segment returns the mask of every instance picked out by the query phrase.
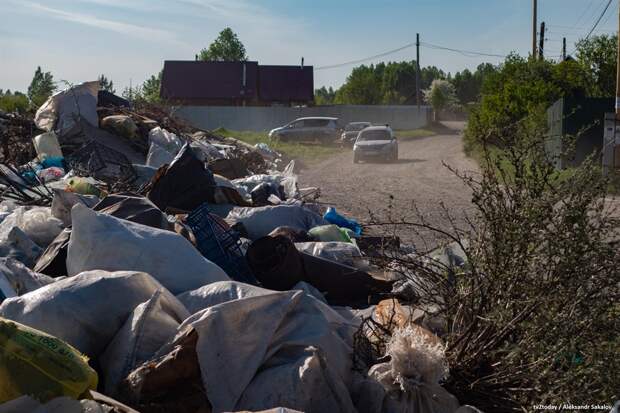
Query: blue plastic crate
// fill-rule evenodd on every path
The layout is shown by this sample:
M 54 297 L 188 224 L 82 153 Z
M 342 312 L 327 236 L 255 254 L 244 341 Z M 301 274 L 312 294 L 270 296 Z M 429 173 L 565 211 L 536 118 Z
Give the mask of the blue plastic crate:
M 202 255 L 219 266 L 227 273 L 230 278 L 234 280 L 251 284 L 258 285 L 257 281 L 248 265 L 244 255 L 240 247 L 241 243 L 239 234 L 228 226 L 221 218 L 209 212 L 209 205 L 205 203 L 190 213 L 187 217 L 186 222 L 193 232 L 196 239 L 197 248 Z

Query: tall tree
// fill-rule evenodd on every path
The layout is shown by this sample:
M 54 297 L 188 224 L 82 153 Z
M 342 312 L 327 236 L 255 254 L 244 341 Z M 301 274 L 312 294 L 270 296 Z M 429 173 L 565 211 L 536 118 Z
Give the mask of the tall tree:
M 52 74 L 49 72 L 43 72 L 40 66 L 38 66 L 31 82 L 28 88 L 27 95 L 31 103 L 34 107 L 38 107 L 43 104 L 48 97 L 56 90 L 54 83 Z
M 615 96 L 616 71 L 617 55 L 617 35 L 600 35 L 581 40 L 577 44 L 577 49 L 576 53 L 577 61 L 590 73 L 592 78 L 588 91 L 589 95 L 596 97 L 608 97 Z
M 104 74 L 101 74 L 98 79 L 99 81 L 100 89 L 103 90 L 107 91 L 111 93 L 116 93 L 116 92 L 113 85 L 113 81 L 109 80 Z
M 448 80 L 438 79 L 434 79 L 429 88 L 423 91 L 425 99 L 433 107 L 435 119 L 436 121 L 437 113 L 438 112 L 455 104 L 457 100 L 454 86 Z
M 330 105 L 334 103 L 335 95 L 336 93 L 331 86 L 328 89 L 324 86 L 315 90 L 315 105 Z
M 142 85 L 141 89 L 142 95 L 145 100 L 150 103 L 157 103 L 161 101 L 160 92 L 161 87 L 162 71 L 160 71 L 157 75 L 153 75 L 145 81 Z
M 244 61 L 248 60 L 245 47 L 236 34 L 230 28 L 226 28 L 220 32 L 218 36 L 210 45 L 207 49 L 202 49 L 198 55 L 198 60 L 205 61 Z

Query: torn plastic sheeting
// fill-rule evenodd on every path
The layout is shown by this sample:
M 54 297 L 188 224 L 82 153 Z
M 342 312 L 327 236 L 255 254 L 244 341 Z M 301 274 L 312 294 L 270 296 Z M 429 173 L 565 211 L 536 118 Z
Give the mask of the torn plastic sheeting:
M 55 133 L 53 132 L 48 132 L 38 135 L 33 139 L 33 143 L 37 156 L 40 161 L 50 157 L 63 157 L 62 151 Z
M 190 144 L 199 159 L 204 162 L 208 162 L 215 159 L 220 159 L 224 157 L 217 148 L 213 145 L 207 142 L 198 140 L 193 140 Z
M 18 261 L 12 258 L 2 257 L 0 260 L 0 303 L 5 298 L 22 295 L 35 290 L 50 283 L 54 282 L 54 279 L 43 274 L 39 274 L 31 270 Z
M 185 144 L 176 157 L 168 167 L 159 171 L 152 181 L 148 197 L 156 206 L 165 212 L 168 207 L 186 211 L 192 211 L 206 202 L 213 202 L 215 182 L 212 174 L 193 153 L 189 144 Z
M 241 222 L 247 230 L 250 239 L 254 240 L 267 235 L 275 229 L 282 226 L 287 226 L 298 230 L 307 231 L 316 226 L 325 225 L 326 221 L 319 215 L 299 205 L 279 205 L 275 206 L 268 206 L 253 208 L 234 208 L 225 219 L 229 222 Z
M 26 394 L 31 395 L 44 401 L 60 396 L 68 396 L 72 398 L 77 398 L 83 395 L 89 390 L 96 389 L 98 379 L 97 374 L 88 364 L 88 359 L 71 346 L 56 338 L 28 326 L 0 317 L 0 403 L 12 400 Z
M 344 242 L 306 242 L 302 243 L 296 243 L 295 246 L 300 252 L 304 252 L 314 256 L 333 261 L 352 267 L 358 268 L 363 270 L 368 268 L 369 264 L 363 257 L 358 247 L 350 243 Z
M 187 239 L 173 232 L 150 227 L 93 211 L 78 203 L 72 210 L 73 227 L 68 250 L 67 263 L 68 275 L 74 275 L 84 271 L 99 269 L 111 271 L 122 270 L 144 271 L 150 274 L 173 293 L 177 294 L 200 287 L 211 282 L 229 280 L 229 278 L 221 268 L 201 255 Z
M 116 398 L 118 394 L 119 386 L 123 379 L 134 369 L 144 362 L 150 359 L 165 343 L 174 338 L 178 327 L 190 314 L 179 301 L 163 293 L 163 290 L 157 290 L 149 300 L 137 306 L 102 354 L 100 360 L 103 372 L 105 393 Z
M 191 326 L 198 332 L 198 339 L 196 348 L 204 388 L 214 411 L 256 410 L 269 408 L 283 404 L 302 411 L 332 411 L 355 412 L 346 387 L 350 383 L 351 351 L 349 344 L 354 330 L 345 330 L 352 335 L 341 336 L 335 325 L 336 319 L 346 323 L 337 313 L 315 299 L 300 291 L 290 292 L 281 292 L 231 301 L 209 308 L 192 316 L 184 322 L 179 331 Z M 313 346 L 326 362 L 321 363 L 304 349 Z M 270 384 L 275 382 L 288 384 L 282 388 Z M 304 382 L 304 377 L 313 377 L 314 381 Z M 333 313 L 329 318 L 324 312 Z M 245 397 L 251 395 L 261 395 L 256 397 Z
M 99 86 L 99 81 L 91 81 L 77 85 L 56 93 L 47 100 L 37 111 L 35 115 L 34 121 L 37 127 L 48 132 L 54 129 L 59 136 L 63 135 L 75 126 L 79 118 L 85 119 L 89 123 L 94 126 L 98 126 L 98 116 L 96 111 Z
M 117 333 L 136 306 L 150 299 L 155 291 L 163 288 L 153 277 L 145 273 L 128 271 L 109 272 L 96 270 L 82 273 L 73 277 L 65 278 L 21 296 L 5 300 L 0 307 L 0 316 L 22 323 L 60 338 L 92 358 L 98 357 Z M 164 298 L 169 301 L 177 301 L 168 291 L 164 290 Z

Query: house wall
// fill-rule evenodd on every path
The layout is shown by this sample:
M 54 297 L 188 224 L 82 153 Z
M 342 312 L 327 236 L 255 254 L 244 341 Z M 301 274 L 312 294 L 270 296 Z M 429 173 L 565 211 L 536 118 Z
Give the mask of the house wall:
M 281 106 L 259 107 L 207 106 L 182 106 L 177 108 L 175 114 L 184 119 L 195 127 L 203 129 L 214 129 L 221 127 L 232 130 L 245 131 L 266 131 L 284 125 L 297 118 L 317 116 L 326 116 L 339 118 L 342 124 L 355 121 L 367 121 L 378 124 L 388 124 L 394 129 L 406 130 L 419 128 L 427 125 L 431 115 L 431 109 L 427 106 L 421 106 L 419 111 L 417 106 L 402 105 L 398 106 L 343 105 L 335 105 L 331 106 L 301 107 L 287 107 Z

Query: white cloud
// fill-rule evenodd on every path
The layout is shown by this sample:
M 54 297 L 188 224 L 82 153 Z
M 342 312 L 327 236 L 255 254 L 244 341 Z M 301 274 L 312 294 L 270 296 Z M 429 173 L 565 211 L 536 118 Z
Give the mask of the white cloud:
M 39 3 L 28 1 L 24 1 L 17 3 L 32 10 L 42 12 L 46 14 L 46 16 L 54 18 L 101 29 L 131 36 L 145 40 L 156 41 L 165 41 L 175 43 L 179 43 L 172 33 L 161 29 L 151 28 L 123 22 L 100 18 L 95 16 L 52 8 Z

